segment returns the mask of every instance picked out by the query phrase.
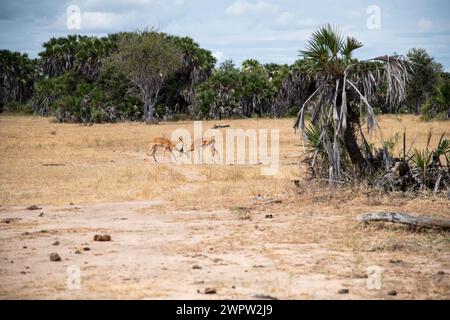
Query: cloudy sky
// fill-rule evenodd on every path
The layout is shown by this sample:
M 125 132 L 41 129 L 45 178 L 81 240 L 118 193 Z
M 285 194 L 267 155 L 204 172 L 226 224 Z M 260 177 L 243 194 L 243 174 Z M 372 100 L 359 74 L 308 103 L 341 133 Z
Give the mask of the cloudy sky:
M 358 53 L 359 59 L 394 53 L 405 54 L 412 47 L 424 47 L 450 72 L 450 21 L 448 17 L 450 6 L 449 0 L 339 0 L 151 0 L 80 0 L 70 1 L 44 0 L 16 1 L 0 0 L 0 48 L 27 52 L 33 58 L 42 50 L 41 44 L 50 38 L 74 33 L 103 36 L 109 33 L 155 27 L 164 32 L 192 37 L 204 47 L 212 51 L 219 60 L 232 59 L 239 64 L 247 58 L 255 58 L 263 62 L 292 63 L 298 56 L 298 51 L 303 48 L 312 31 L 320 25 L 330 23 L 338 27 L 346 34 L 355 36 L 366 45 Z M 68 14 L 68 7 L 80 10 L 78 23 L 76 11 Z

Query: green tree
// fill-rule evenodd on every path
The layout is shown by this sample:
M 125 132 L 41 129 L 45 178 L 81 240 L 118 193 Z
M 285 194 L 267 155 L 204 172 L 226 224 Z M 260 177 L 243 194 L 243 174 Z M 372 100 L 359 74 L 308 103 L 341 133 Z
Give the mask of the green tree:
M 411 49 L 408 53 L 407 57 L 411 62 L 412 74 L 407 86 L 407 94 L 406 99 L 407 103 L 417 114 L 421 113 L 421 109 L 422 105 L 433 92 L 439 81 L 439 75 L 442 70 L 442 66 L 434 61 L 434 58 L 429 55 L 425 49 Z
M 164 82 L 180 69 L 182 62 L 182 51 L 178 48 L 168 39 L 166 35 L 152 31 L 144 31 L 121 35 L 117 41 L 117 49 L 108 59 L 108 63 L 127 77 L 134 89 L 136 89 L 136 94 L 141 100 L 144 105 L 144 118 L 147 123 L 155 123 L 154 111 L 155 106 L 159 98 Z
M 31 96 L 33 92 L 34 82 L 37 75 L 37 69 L 36 62 L 28 58 L 27 54 L 22 54 L 18 52 L 12 52 L 8 50 L 0 50 L 0 106 L 10 102 L 18 102 L 22 103 L 28 100 Z

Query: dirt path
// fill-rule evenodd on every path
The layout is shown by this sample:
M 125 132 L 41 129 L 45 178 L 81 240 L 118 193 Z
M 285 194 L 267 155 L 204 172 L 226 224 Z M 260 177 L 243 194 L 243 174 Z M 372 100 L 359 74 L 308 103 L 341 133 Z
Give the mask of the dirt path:
M 410 261 L 406 272 L 402 273 L 403 281 L 395 270 L 387 274 L 381 290 L 368 290 L 365 268 L 371 264 L 360 257 L 374 253 L 359 253 L 351 246 L 333 246 L 336 236 L 330 231 L 349 217 L 327 214 L 305 215 L 299 219 L 299 215 L 275 213 L 270 210 L 252 213 L 250 219 L 240 220 L 236 213 L 226 210 L 207 212 L 153 212 L 157 201 L 110 203 L 78 206 L 45 207 L 36 211 L 29 211 L 22 207 L 0 207 L 0 248 L 0 298 L 64 298 L 201 299 L 251 299 L 263 294 L 284 299 L 316 299 L 389 298 L 388 289 L 397 289 L 401 298 L 420 297 L 444 297 L 449 287 L 448 276 L 450 269 L 447 255 L 430 261 L 425 255 Z M 67 290 L 67 269 L 70 265 L 79 267 L 81 274 L 81 290 Z M 104 232 L 112 236 L 112 242 L 93 242 L 93 235 Z M 392 252 L 378 254 L 374 260 L 382 264 L 392 258 Z M 429 278 L 425 289 L 417 288 L 421 274 Z M 59 262 L 51 262 L 49 256 L 54 251 L 63 259 Z M 216 295 L 203 295 L 205 288 L 217 289 Z M 338 294 L 340 289 L 349 289 L 349 294 Z M 349 225 L 344 223 L 338 232 L 342 233 Z M 433 277 L 442 269 L 441 279 Z

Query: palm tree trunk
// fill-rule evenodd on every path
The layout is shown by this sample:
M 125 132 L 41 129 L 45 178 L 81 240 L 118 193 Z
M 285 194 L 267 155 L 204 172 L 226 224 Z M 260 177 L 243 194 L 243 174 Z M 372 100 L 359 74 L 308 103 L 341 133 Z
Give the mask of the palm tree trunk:
M 364 167 L 365 160 L 358 145 L 356 136 L 355 136 L 353 124 L 349 124 L 349 125 L 344 133 L 343 139 L 344 141 L 345 147 L 348 153 L 353 164 L 358 167 L 361 171 Z

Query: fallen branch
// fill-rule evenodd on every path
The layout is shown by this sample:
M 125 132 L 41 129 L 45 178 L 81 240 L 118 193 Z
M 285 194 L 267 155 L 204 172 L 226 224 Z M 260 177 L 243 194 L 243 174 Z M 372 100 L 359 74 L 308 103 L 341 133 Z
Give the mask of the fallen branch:
M 377 213 L 370 213 L 359 216 L 359 221 L 366 223 L 369 222 L 387 222 L 403 224 L 412 226 L 417 227 L 439 229 L 446 230 L 450 230 L 450 220 L 435 219 L 433 218 L 421 216 L 413 216 L 408 214 L 400 213 L 388 213 L 381 212 Z
M 229 128 L 230 126 L 229 124 L 223 125 L 219 125 L 217 124 L 213 126 L 212 129 L 218 129 L 225 128 Z

